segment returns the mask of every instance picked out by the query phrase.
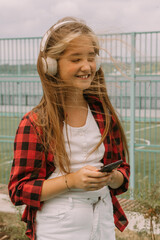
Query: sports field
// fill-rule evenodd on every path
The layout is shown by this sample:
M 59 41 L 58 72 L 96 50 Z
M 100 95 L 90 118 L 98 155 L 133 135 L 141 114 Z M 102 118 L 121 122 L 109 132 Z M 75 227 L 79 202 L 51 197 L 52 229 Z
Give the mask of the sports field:
M 136 122 L 135 125 L 135 186 L 140 188 L 140 180 L 148 178 L 148 184 L 152 184 L 160 181 L 160 175 L 159 177 L 160 167 L 160 122 Z M 9 175 L 11 165 L 13 157 L 13 143 L 15 134 L 21 117 L 17 117 L 1 116 L 0 119 L 0 131 L 1 135 L 0 140 L 0 182 L 7 183 Z M 124 126 L 127 137 L 128 143 L 129 145 L 130 139 L 130 126 L 129 122 L 123 122 L 123 126 Z

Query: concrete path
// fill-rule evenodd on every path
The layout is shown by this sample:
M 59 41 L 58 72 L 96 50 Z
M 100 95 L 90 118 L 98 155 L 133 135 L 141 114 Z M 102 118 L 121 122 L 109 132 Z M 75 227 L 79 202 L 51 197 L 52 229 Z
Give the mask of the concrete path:
M 150 226 L 149 221 L 148 219 L 144 219 L 144 218 L 141 214 L 133 212 L 127 212 L 125 211 L 127 217 L 129 221 L 129 223 L 127 227 L 127 228 L 131 230 L 140 232 L 144 232 L 144 231 L 149 233 L 150 231 Z M 160 233 L 160 224 L 158 225 L 157 226 L 154 222 L 153 224 L 154 228 L 154 233 L 159 235 Z
M 4 212 L 15 213 L 17 212 L 16 207 L 12 204 L 8 195 L 6 194 L 4 194 L 0 193 L 0 212 Z

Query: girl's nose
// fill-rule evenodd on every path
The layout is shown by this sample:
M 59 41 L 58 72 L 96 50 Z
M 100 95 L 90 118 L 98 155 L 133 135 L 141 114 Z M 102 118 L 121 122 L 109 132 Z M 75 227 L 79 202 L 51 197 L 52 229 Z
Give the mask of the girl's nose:
M 89 70 L 90 72 L 91 67 L 89 62 L 87 61 L 83 61 L 82 63 L 81 70 L 84 71 L 88 71 Z

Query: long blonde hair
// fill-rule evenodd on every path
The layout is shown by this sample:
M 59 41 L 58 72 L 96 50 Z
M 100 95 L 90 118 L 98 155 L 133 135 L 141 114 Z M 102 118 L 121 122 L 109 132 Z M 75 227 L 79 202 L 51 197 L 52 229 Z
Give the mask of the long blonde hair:
M 70 162 L 68 156 L 66 152 L 63 133 L 63 123 L 66 119 L 64 111 L 65 103 L 64 98 L 66 89 L 62 82 L 59 78 L 57 73 L 55 76 L 45 73 L 43 68 L 42 57 L 48 57 L 56 59 L 58 61 L 60 57 L 64 52 L 70 42 L 77 37 L 82 35 L 86 35 L 92 39 L 93 46 L 96 54 L 99 54 L 99 45 L 97 36 L 93 32 L 83 21 L 74 18 L 68 17 L 60 20 L 58 23 L 66 21 L 72 21 L 63 25 L 59 28 L 54 31 L 52 31 L 48 40 L 45 51 L 39 53 L 37 64 L 37 68 L 41 81 L 43 89 L 43 95 L 40 103 L 32 110 L 37 112 L 38 116 L 36 122 L 42 129 L 42 137 L 41 137 L 45 151 L 51 151 L 54 156 L 54 163 L 59 167 L 62 172 L 69 173 L 70 171 Z M 120 130 L 125 152 L 126 152 L 128 156 L 128 149 L 126 140 L 124 132 L 116 113 L 110 101 L 108 96 L 103 73 L 101 67 L 96 73 L 91 85 L 88 89 L 84 90 L 84 95 L 93 95 L 98 97 L 102 103 L 106 120 L 106 124 L 104 133 L 99 143 L 94 150 L 96 150 L 104 140 L 109 130 L 110 124 L 110 118 L 112 114 L 117 123 Z

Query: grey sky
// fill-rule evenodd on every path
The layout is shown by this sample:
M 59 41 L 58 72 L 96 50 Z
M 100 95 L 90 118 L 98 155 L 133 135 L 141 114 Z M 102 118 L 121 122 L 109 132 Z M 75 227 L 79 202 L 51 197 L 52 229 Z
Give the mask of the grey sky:
M 13 37 L 33 37 L 42 36 L 46 31 L 51 26 L 59 19 L 66 16 L 74 16 L 83 19 L 97 33 L 125 32 L 142 31 L 160 31 L 160 0 L 0 0 L 0 38 Z

